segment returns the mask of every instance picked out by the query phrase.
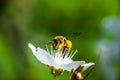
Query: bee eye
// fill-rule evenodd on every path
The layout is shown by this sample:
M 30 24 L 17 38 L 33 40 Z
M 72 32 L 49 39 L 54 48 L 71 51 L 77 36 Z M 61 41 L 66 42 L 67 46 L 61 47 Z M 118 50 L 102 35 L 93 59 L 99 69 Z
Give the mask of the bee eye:
M 53 40 L 55 44 L 58 44 L 58 40 L 54 39 Z

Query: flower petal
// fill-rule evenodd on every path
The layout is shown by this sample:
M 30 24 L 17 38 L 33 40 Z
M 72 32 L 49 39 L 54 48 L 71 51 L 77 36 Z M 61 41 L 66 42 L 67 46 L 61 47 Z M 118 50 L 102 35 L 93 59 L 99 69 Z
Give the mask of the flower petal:
M 81 66 L 85 67 L 83 68 L 83 72 L 84 71 L 90 67 L 91 66 L 95 64 L 96 63 L 91 62 L 90 63 L 82 64 Z
M 60 65 L 60 67 L 68 71 L 71 71 L 73 68 L 75 70 L 76 69 L 81 65 L 85 64 L 85 61 L 74 61 L 68 64 L 66 64 Z
M 55 66 L 56 65 L 54 60 L 53 56 L 52 56 L 44 50 L 40 48 L 41 47 L 35 48 L 30 42 L 28 45 L 29 47 L 32 51 L 34 55 L 41 63 L 50 65 L 51 66 Z

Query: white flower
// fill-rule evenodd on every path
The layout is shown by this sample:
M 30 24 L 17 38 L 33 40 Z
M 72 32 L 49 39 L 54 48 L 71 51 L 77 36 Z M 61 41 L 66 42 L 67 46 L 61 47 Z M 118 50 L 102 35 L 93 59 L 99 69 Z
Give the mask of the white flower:
M 74 53 L 72 52 L 71 51 L 70 55 L 65 55 L 64 59 L 62 55 L 61 54 L 61 53 L 56 52 L 51 49 L 49 52 L 48 47 L 46 52 L 45 50 L 40 48 L 41 47 L 35 48 L 30 42 L 28 45 L 29 47 L 32 51 L 34 55 L 41 63 L 46 64 L 50 66 L 54 66 L 54 67 L 63 69 L 64 70 L 71 71 L 73 68 L 74 70 L 77 69 L 80 65 L 84 67 L 84 71 L 85 70 L 89 67 L 95 64 L 91 62 L 92 63 L 87 63 L 86 65 L 85 61 L 74 61 L 73 62 L 72 57 L 75 55 L 76 51 Z

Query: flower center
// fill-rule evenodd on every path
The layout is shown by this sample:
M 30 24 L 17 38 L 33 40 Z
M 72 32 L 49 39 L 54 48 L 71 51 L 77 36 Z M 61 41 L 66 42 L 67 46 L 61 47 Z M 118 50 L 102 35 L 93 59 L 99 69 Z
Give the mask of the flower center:
M 50 55 L 54 57 L 55 61 L 57 64 L 57 65 L 68 64 L 72 62 L 72 59 L 77 52 L 77 50 L 73 51 L 68 52 L 70 53 L 65 53 L 65 51 L 62 51 L 63 49 L 57 51 L 57 52 L 51 47 L 50 51 L 48 48 L 48 46 L 46 46 L 47 51 Z

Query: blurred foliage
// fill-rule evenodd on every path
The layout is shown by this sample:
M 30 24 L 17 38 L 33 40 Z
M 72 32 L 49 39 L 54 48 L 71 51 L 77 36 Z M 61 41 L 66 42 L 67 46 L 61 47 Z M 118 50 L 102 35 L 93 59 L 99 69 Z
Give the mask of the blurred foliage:
M 86 0 L 18 0 L 0 0 L 0 80 L 53 80 L 54 78 L 50 73 L 50 69 L 48 68 L 44 65 L 39 62 L 32 54 L 27 44 L 30 42 L 37 46 L 40 46 L 44 48 L 44 47 L 53 37 L 57 35 L 61 35 L 65 36 L 72 33 L 76 32 L 80 32 L 83 33 L 79 36 L 74 38 L 69 38 L 73 43 L 73 50 L 78 49 L 78 53 L 74 58 L 74 60 L 84 60 L 88 62 L 95 62 L 97 57 L 94 50 L 94 44 L 96 40 L 101 38 L 101 20 L 105 17 L 107 16 L 118 15 L 119 9 L 118 0 L 90 0 L 92 1 Z M 99 73 L 99 68 L 98 66 L 87 79 L 88 80 L 104 80 L 104 78 L 100 72 Z M 66 80 L 69 73 L 65 71 L 63 76 L 57 77 L 57 79 L 55 80 Z

